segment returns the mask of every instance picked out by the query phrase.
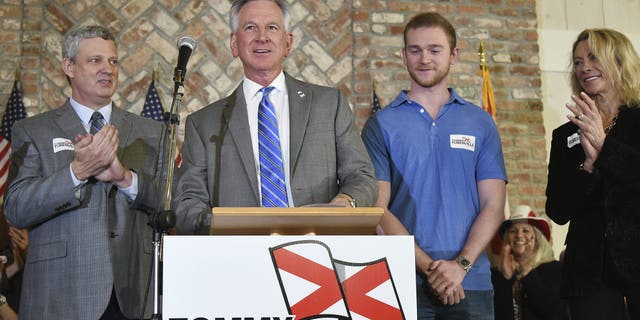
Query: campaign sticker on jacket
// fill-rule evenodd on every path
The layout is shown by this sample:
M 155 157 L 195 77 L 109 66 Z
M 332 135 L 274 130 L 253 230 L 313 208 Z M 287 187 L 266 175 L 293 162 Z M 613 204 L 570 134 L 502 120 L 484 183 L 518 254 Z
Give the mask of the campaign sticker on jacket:
M 450 147 L 452 148 L 461 149 L 465 149 L 471 151 L 475 151 L 475 136 L 456 134 L 451 134 L 450 137 Z
M 74 151 L 74 145 L 72 141 L 68 139 L 62 138 L 53 138 L 53 141 L 52 139 L 54 153 L 56 153 L 60 151 L 64 151 L 66 150 L 70 151 Z
M 574 147 L 575 145 L 580 144 L 580 138 L 578 133 L 576 132 L 567 138 L 567 147 L 570 148 Z

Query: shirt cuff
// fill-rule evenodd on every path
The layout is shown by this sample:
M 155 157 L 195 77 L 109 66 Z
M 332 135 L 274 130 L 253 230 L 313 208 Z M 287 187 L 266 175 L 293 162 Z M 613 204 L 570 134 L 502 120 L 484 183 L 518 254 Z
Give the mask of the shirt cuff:
M 69 168 L 70 174 L 75 187 L 77 187 L 84 184 L 88 181 L 87 179 L 83 180 L 79 180 L 75 175 L 72 169 L 72 165 L 70 163 Z
M 138 178 L 136 172 L 132 171 L 131 170 L 132 176 L 132 181 L 129 187 L 123 188 L 117 188 L 121 191 L 127 195 L 131 200 L 135 200 L 137 196 L 138 190 Z

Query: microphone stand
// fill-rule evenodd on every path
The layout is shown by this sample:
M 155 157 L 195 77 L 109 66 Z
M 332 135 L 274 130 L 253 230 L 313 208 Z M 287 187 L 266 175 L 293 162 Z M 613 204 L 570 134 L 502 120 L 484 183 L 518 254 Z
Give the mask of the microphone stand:
M 184 70 L 177 69 L 174 81 L 175 87 L 172 104 L 169 112 L 165 112 L 164 116 L 164 120 L 167 125 L 167 130 L 169 133 L 169 147 L 166 153 L 167 170 L 167 174 L 162 197 L 163 209 L 160 211 L 151 215 L 149 224 L 153 230 L 153 238 L 152 242 L 153 248 L 153 256 L 154 298 L 152 320 L 161 320 L 162 316 L 160 310 L 161 303 L 160 298 L 161 293 L 160 291 L 161 285 L 160 272 L 161 250 L 163 237 L 166 232 L 175 225 L 175 213 L 171 210 L 172 184 L 175 166 L 175 153 L 177 142 L 176 134 L 177 132 L 176 127 L 179 123 L 179 118 L 177 111 L 181 103 L 184 94 L 183 79 Z

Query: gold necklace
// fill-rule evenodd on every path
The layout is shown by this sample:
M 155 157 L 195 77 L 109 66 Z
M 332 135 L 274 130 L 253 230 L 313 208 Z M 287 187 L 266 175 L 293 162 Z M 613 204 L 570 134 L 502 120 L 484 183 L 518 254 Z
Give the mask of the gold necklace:
M 614 117 L 607 127 L 604 130 L 605 134 L 608 134 L 610 131 L 615 125 L 617 120 L 617 117 L 618 116 Z

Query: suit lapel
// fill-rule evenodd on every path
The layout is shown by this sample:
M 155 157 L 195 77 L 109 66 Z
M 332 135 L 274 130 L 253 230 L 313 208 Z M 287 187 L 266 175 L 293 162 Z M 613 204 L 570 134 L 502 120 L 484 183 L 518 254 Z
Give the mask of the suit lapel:
M 119 108 L 113 103 L 110 123 L 114 125 L 118 130 L 119 143 L 118 154 L 118 158 L 122 160 L 123 154 L 129 138 L 131 131 L 133 122 L 128 120 L 128 113 L 123 110 Z
M 64 105 L 57 109 L 56 113 L 56 117 L 55 121 L 58 126 L 64 133 L 67 139 L 69 139 L 75 143 L 75 137 L 79 134 L 83 135 L 87 133 L 82 123 L 82 121 L 75 111 L 71 106 L 68 100 Z
M 290 174 L 293 177 L 305 135 L 310 115 L 312 96 L 312 91 L 308 90 L 307 86 L 285 74 L 289 100 L 290 130 Z
M 233 142 L 240 157 L 244 168 L 247 175 L 252 184 L 252 188 L 257 199 L 259 199 L 256 165 L 254 157 L 249 125 L 247 108 L 241 83 L 233 94 L 229 98 L 223 112 L 223 118 L 224 124 L 228 124 L 228 130 Z
M 50 139 L 63 138 L 70 140 L 74 145 L 76 142 L 75 137 L 79 134 L 85 135 L 87 133 L 80 118 L 67 100 L 67 102 L 57 109 L 56 108 L 54 120 L 60 131 L 59 133 L 47 132 L 47 135 L 51 134 Z M 74 157 L 74 152 L 59 152 L 51 155 L 57 157 L 62 157 L 64 163 L 70 163 Z

